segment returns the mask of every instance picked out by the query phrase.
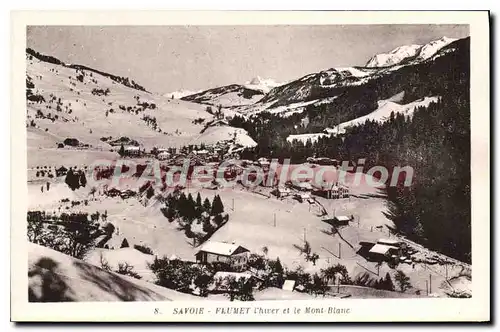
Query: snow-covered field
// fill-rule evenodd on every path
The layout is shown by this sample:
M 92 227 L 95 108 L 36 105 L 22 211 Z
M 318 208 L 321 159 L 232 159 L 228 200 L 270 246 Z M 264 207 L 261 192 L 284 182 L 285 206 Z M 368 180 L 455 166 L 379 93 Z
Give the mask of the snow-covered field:
M 209 144 L 215 144 L 218 142 L 225 140 L 227 141 L 232 140 L 237 144 L 247 147 L 253 147 L 257 145 L 257 144 L 248 134 L 246 130 L 240 128 L 236 128 L 228 126 L 223 125 L 221 126 L 216 126 L 210 127 L 197 137 L 193 140 L 191 144 L 198 144 L 202 143 Z

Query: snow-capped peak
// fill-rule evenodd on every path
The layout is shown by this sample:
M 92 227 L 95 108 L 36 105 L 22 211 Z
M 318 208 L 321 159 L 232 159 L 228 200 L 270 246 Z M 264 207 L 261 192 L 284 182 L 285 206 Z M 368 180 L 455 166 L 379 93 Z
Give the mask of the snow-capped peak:
M 435 54 L 442 48 L 447 45 L 457 40 L 458 39 L 450 38 L 449 38 L 445 36 L 440 39 L 432 41 L 429 43 L 423 46 L 419 53 L 419 57 L 418 58 L 423 60 L 427 59 L 431 57 Z
M 251 89 L 260 90 L 264 92 L 264 93 L 268 93 L 272 88 L 285 84 L 283 83 L 277 83 L 275 80 L 271 79 L 264 79 L 259 76 L 257 76 L 244 83 L 244 87 Z
M 388 53 L 384 53 L 378 54 L 371 58 L 366 65 L 366 67 L 382 67 L 391 66 L 399 63 L 406 59 L 411 58 L 416 56 L 422 47 L 422 45 L 412 44 L 414 45 L 407 45 L 398 47 Z
M 415 59 L 420 60 L 424 60 L 428 59 L 438 52 L 439 50 L 457 39 L 445 37 L 430 42 L 424 45 L 418 45 L 416 44 L 400 46 L 388 53 L 384 53 L 378 54 L 373 57 L 367 62 L 366 67 L 385 67 L 399 64 L 405 60 Z

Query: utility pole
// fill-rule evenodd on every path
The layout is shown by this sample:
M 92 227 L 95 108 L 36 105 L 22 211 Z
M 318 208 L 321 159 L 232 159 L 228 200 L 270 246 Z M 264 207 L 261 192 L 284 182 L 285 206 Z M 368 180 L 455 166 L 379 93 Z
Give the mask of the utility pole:
M 429 293 L 432 293 L 432 283 L 431 274 L 429 274 Z
M 448 264 L 445 264 L 445 271 L 446 279 L 445 279 L 447 282 L 448 278 Z
M 426 282 L 426 291 L 427 295 L 429 295 L 428 280 L 424 281 Z
M 339 252 L 339 259 L 341 259 L 341 244 L 339 241 L 339 250 L 338 248 Z

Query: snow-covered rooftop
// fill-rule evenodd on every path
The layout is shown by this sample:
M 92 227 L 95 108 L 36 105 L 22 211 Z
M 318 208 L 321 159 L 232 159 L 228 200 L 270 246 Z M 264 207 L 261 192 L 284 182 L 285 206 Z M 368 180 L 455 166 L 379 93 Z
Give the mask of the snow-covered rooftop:
M 388 253 L 391 249 L 397 250 L 398 249 L 397 247 L 381 244 L 375 244 L 370 250 L 369 252 L 371 253 L 375 253 L 384 255 Z
M 241 247 L 240 245 L 233 244 L 221 242 L 210 241 L 210 242 L 205 243 L 200 250 L 201 251 L 217 254 L 222 255 L 229 256 L 233 254 L 239 247 Z M 248 249 L 242 247 L 245 251 L 248 251 Z
M 400 241 L 391 239 L 380 239 L 376 242 L 380 244 L 393 245 L 397 245 L 401 242 Z

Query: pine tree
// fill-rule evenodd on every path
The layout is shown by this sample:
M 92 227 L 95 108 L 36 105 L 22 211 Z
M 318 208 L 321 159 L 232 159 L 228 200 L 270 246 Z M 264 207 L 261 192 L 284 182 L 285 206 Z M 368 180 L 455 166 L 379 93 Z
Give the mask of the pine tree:
M 391 274 L 387 273 L 384 280 L 384 289 L 392 291 L 396 290 L 395 289 L 395 288 L 390 275 Z
M 198 207 L 202 207 L 202 201 L 200 193 L 198 192 L 196 199 L 196 206 Z
M 69 169 L 66 175 L 65 182 L 71 190 L 75 191 L 74 190 L 79 188 L 80 186 L 80 179 L 78 174 L 76 173 L 71 169 Z
M 121 244 L 120 248 L 125 248 L 129 247 L 129 244 L 126 238 L 124 238 Z
M 410 279 L 403 271 L 399 270 L 397 270 L 396 273 L 395 280 L 398 285 L 401 292 L 404 292 L 411 287 L 410 280 Z
M 205 198 L 203 205 L 204 212 L 205 210 L 207 213 L 211 211 L 211 208 L 212 206 L 208 198 Z
M 123 157 L 125 154 L 125 149 L 123 144 L 121 144 L 121 146 L 119 150 L 118 154 Z
M 85 187 L 87 182 L 85 174 L 82 170 L 79 175 L 79 182 L 81 187 Z
M 216 215 L 224 212 L 224 209 L 222 201 L 219 195 L 215 195 L 212 205 L 211 215 Z
M 187 197 L 187 198 L 189 202 L 189 204 L 195 205 L 195 202 L 191 193 L 189 193 Z
M 280 274 L 280 275 L 284 273 L 284 271 L 281 263 L 279 257 L 278 257 L 275 263 L 273 268 L 275 273 Z

